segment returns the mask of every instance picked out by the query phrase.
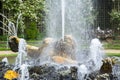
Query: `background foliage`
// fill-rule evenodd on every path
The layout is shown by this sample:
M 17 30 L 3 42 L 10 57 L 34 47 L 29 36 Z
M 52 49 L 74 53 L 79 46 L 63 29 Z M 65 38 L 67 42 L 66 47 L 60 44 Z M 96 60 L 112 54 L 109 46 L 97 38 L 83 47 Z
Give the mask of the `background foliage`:
M 119 28 L 120 26 L 120 11 L 118 11 L 115 9 L 114 8 L 110 14 L 111 18 L 111 20 L 115 23 L 116 23 Z M 115 25 L 115 27 L 116 27 L 116 26 Z
M 41 29 L 37 27 L 44 27 L 44 23 L 45 11 L 44 6 L 45 0 L 2 0 L 3 6 L 3 13 L 6 17 L 7 16 L 8 19 L 16 24 L 17 21 L 16 21 L 20 13 L 21 15 L 22 13 L 22 18 L 20 19 L 18 27 L 19 27 L 19 28 L 18 32 L 22 34 L 23 35 L 25 35 L 25 39 L 26 38 L 29 39 L 35 39 L 36 36 L 37 38 L 38 30 Z M 33 33 L 31 38 L 29 35 L 30 35 L 31 34 L 28 34 L 33 32 L 37 32 L 34 34 Z M 20 31 L 22 30 L 25 29 L 25 33 L 24 31 Z M 32 28 L 33 26 L 34 28 L 34 29 Z M 29 38 L 27 37 L 29 36 L 29 37 Z
M 29 25 L 29 28 L 26 28 L 25 31 L 26 35 L 25 33 L 26 39 L 37 39 L 37 36 L 34 35 L 38 35 L 38 29 L 35 27 L 37 26 L 35 22 L 31 22 Z

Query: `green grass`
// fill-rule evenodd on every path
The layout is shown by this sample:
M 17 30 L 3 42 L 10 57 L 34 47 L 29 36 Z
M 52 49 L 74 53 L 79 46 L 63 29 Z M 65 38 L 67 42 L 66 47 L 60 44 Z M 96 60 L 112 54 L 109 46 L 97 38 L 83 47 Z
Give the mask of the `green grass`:
M 6 49 L 8 48 L 0 48 L 0 51 L 3 51 L 10 50 L 10 48 Z
M 106 55 L 112 57 L 110 56 L 115 56 L 120 57 L 120 53 L 106 53 Z
M 120 50 L 120 44 L 107 44 L 103 47 L 105 47 L 105 49 L 113 49 Z
M 14 57 L 18 55 L 16 54 L 11 54 L 13 53 L 9 54 L 0 54 L 0 57 Z
M 113 49 L 120 50 L 120 40 L 114 40 L 114 41 L 110 43 L 105 43 L 107 42 L 103 43 L 104 44 L 104 48 L 107 49 Z
M 9 50 L 11 49 L 7 48 L 7 41 L 0 41 L 0 51 Z

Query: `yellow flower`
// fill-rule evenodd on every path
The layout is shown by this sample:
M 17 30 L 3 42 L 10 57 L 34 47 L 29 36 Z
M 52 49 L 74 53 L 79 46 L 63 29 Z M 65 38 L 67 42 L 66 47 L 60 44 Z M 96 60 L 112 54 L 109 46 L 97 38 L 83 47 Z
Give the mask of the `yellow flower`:
M 4 78 L 9 79 L 7 80 L 11 80 L 17 78 L 18 78 L 19 74 L 16 72 L 12 70 L 10 70 L 6 71 L 6 73 L 4 74 Z

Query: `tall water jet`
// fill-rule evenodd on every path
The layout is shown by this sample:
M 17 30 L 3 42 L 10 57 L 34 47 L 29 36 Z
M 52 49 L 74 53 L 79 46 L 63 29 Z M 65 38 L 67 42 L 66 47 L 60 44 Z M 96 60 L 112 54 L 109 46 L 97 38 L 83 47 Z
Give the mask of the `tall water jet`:
M 77 53 L 73 53 L 76 54 L 78 60 L 81 55 L 78 54 L 84 54 L 89 48 L 90 42 L 92 38 L 91 33 L 92 32 L 91 27 L 92 29 L 91 22 L 93 21 L 92 16 L 92 0 L 46 0 L 46 5 L 47 11 L 46 22 L 47 30 L 46 28 L 47 35 L 48 37 L 52 37 L 53 38 L 58 39 L 62 37 L 63 39 L 63 35 L 72 35 L 75 40 L 77 48 Z
M 61 0 L 61 4 L 62 12 L 61 10 L 62 16 L 62 38 L 64 41 L 64 36 L 65 28 L 64 30 L 65 26 L 65 0 Z

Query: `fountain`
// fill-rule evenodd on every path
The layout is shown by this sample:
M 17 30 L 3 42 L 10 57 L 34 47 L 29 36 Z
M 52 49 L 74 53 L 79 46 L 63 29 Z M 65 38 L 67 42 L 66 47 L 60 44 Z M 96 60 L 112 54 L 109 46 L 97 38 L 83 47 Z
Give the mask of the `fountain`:
M 24 41 L 26 40 L 17 37 L 17 34 L 11 34 L 13 35 L 9 37 L 9 43 L 11 50 L 18 53 L 14 67 L 10 67 L 15 71 L 17 72 L 21 75 L 16 79 L 21 80 L 72 80 L 93 80 L 97 79 L 103 80 L 105 76 L 106 78 L 107 79 L 112 79 L 112 80 L 116 78 L 119 79 L 119 74 L 117 74 L 117 78 L 114 71 L 112 71 L 114 68 L 113 62 L 114 64 L 114 59 L 108 58 L 110 59 L 104 59 L 104 54 L 102 45 L 99 39 L 95 38 L 93 39 L 91 35 L 91 29 L 92 27 L 90 21 L 89 18 L 92 14 L 91 12 L 92 10 L 92 0 L 60 0 L 46 0 L 46 7 L 48 10 L 47 16 L 46 16 L 47 36 L 49 38 L 45 38 L 41 44 L 41 46 L 39 47 L 29 45 Z M 15 27 L 13 27 L 13 24 L 9 24 L 9 29 L 12 30 L 17 33 Z M 120 66 L 118 64 L 117 66 L 117 70 L 120 70 Z M 110 67 L 106 70 L 106 66 Z M 19 18 L 21 15 L 20 13 Z M 18 24 L 18 19 L 17 22 Z M 1 63 L 4 64 L 6 63 Z

